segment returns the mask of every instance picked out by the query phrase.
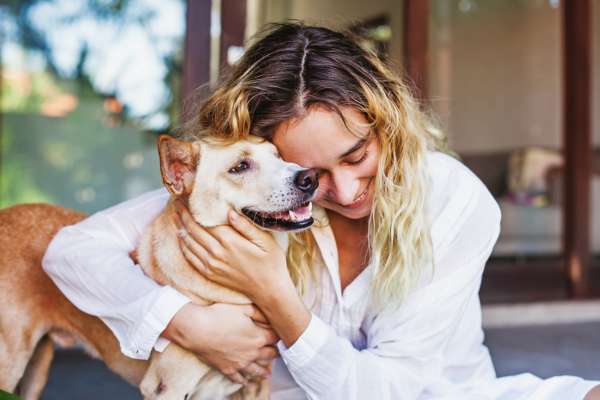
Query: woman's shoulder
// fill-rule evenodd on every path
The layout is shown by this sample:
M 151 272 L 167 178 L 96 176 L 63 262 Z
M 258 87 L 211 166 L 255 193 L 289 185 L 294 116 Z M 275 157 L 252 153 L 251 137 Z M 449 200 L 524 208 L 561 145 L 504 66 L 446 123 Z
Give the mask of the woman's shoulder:
M 434 248 L 440 249 L 443 244 L 457 235 L 468 220 L 474 218 L 475 212 L 490 216 L 490 222 L 500 222 L 500 210 L 497 203 L 485 185 L 470 169 L 457 159 L 449 155 L 439 152 L 427 152 L 427 168 L 429 179 L 429 197 L 427 207 L 427 212 L 431 226 L 431 235 Z
M 428 182 L 427 181 L 428 189 L 429 211 L 435 219 L 440 213 L 444 209 L 451 203 L 468 203 L 470 199 L 477 196 L 481 192 L 488 192 L 485 184 L 466 166 L 459 160 L 452 156 L 442 152 L 436 151 L 428 151 L 426 154 L 426 167 Z
M 471 186 L 484 185 L 471 170 L 458 159 L 448 154 L 438 151 L 426 151 L 426 167 L 429 180 L 429 185 L 433 195 L 439 195 L 450 194 L 455 191 L 457 184 L 465 182 Z

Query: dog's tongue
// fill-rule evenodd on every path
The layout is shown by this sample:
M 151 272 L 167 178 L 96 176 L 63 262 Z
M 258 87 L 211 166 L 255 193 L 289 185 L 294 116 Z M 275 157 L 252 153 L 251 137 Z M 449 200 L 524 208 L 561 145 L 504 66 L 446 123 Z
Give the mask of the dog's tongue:
M 293 221 L 300 221 L 308 219 L 311 215 L 312 205 L 310 202 L 307 206 L 299 207 L 293 210 L 288 211 L 289 215 L 289 218 Z

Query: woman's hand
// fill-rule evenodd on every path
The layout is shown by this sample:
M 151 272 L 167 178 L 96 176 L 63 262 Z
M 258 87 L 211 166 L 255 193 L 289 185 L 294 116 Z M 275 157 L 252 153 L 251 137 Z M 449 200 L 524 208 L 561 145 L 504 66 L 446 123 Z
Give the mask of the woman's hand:
M 272 360 L 279 355 L 274 345 L 278 339 L 274 332 L 269 328 L 264 317 L 256 307 L 249 305 L 214 304 L 209 306 L 202 306 L 192 303 L 188 303 L 177 312 L 165 330 L 162 335 L 199 356 L 203 361 L 219 370 L 234 382 L 244 384 L 252 377 L 268 377 L 270 373 L 270 367 Z
M 187 209 L 176 202 L 180 218 L 180 241 L 182 252 L 190 263 L 207 278 L 217 283 L 243 293 L 260 308 L 279 337 L 288 347 L 295 342 L 309 324 L 311 316 L 295 288 L 287 270 L 285 251 L 279 247 L 271 234 L 256 227 L 247 219 L 231 210 L 229 216 L 230 226 L 222 226 L 206 229 L 197 224 Z
M 182 251 L 187 260 L 208 279 L 242 293 L 249 297 L 256 304 L 261 306 L 261 296 L 278 290 L 295 291 L 287 270 L 285 251 L 279 247 L 271 234 L 256 227 L 247 219 L 234 211 L 230 211 L 229 218 L 231 226 L 220 226 L 212 228 L 204 228 L 197 223 L 186 208 L 178 203 L 177 208 L 180 219 L 180 242 Z

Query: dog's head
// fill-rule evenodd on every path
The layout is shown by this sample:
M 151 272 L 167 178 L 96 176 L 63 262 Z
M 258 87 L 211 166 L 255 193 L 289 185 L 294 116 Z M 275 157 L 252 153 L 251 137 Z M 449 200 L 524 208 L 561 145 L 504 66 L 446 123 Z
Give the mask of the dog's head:
M 164 184 L 172 195 L 186 197 L 190 211 L 198 223 L 207 227 L 226 224 L 228 220 L 227 213 L 231 209 L 241 212 L 262 228 L 278 231 L 290 231 L 308 228 L 313 224 L 311 201 L 314 197 L 318 184 L 318 178 L 316 172 L 282 160 L 273 144 L 260 138 L 253 137 L 230 144 L 225 144 L 215 140 L 208 139 L 191 142 L 180 141 L 167 135 L 161 135 L 158 140 L 161 172 Z

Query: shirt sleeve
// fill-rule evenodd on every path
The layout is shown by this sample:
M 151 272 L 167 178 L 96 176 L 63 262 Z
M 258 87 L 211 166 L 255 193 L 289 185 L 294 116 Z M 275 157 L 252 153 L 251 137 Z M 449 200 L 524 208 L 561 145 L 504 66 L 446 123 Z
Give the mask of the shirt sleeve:
M 131 260 L 128 253 L 136 248 L 144 230 L 165 207 L 170 195 L 164 188 L 146 193 L 138 197 L 97 213 L 76 224 L 62 228 L 51 241 L 42 261 L 43 268 L 57 286 L 74 305 L 86 313 L 99 317 L 110 329 L 119 341 L 122 353 L 132 358 L 147 359 L 153 347 L 161 351 L 168 343 L 160 334 L 178 310 L 191 300 L 170 286 L 161 286 L 143 273 L 142 269 Z
M 396 400 L 435 397 L 457 388 L 445 381 L 443 372 L 445 350 L 458 327 L 468 315 L 466 311 L 470 303 L 477 298 L 484 266 L 498 237 L 500 228 L 500 211 L 498 205 L 482 183 L 474 177 L 455 182 L 456 189 L 453 195 L 443 202 L 432 228 L 434 263 L 433 277 L 409 294 L 400 307 L 375 313 L 366 324 L 367 347 L 362 350 L 356 350 L 348 340 L 337 335 L 333 329 L 313 314 L 307 328 L 296 342 L 287 349 L 281 341 L 278 345 L 282 358 L 296 381 L 311 399 L 392 399 Z M 466 388 L 458 398 L 470 399 Z M 480 324 L 472 329 L 482 329 Z

